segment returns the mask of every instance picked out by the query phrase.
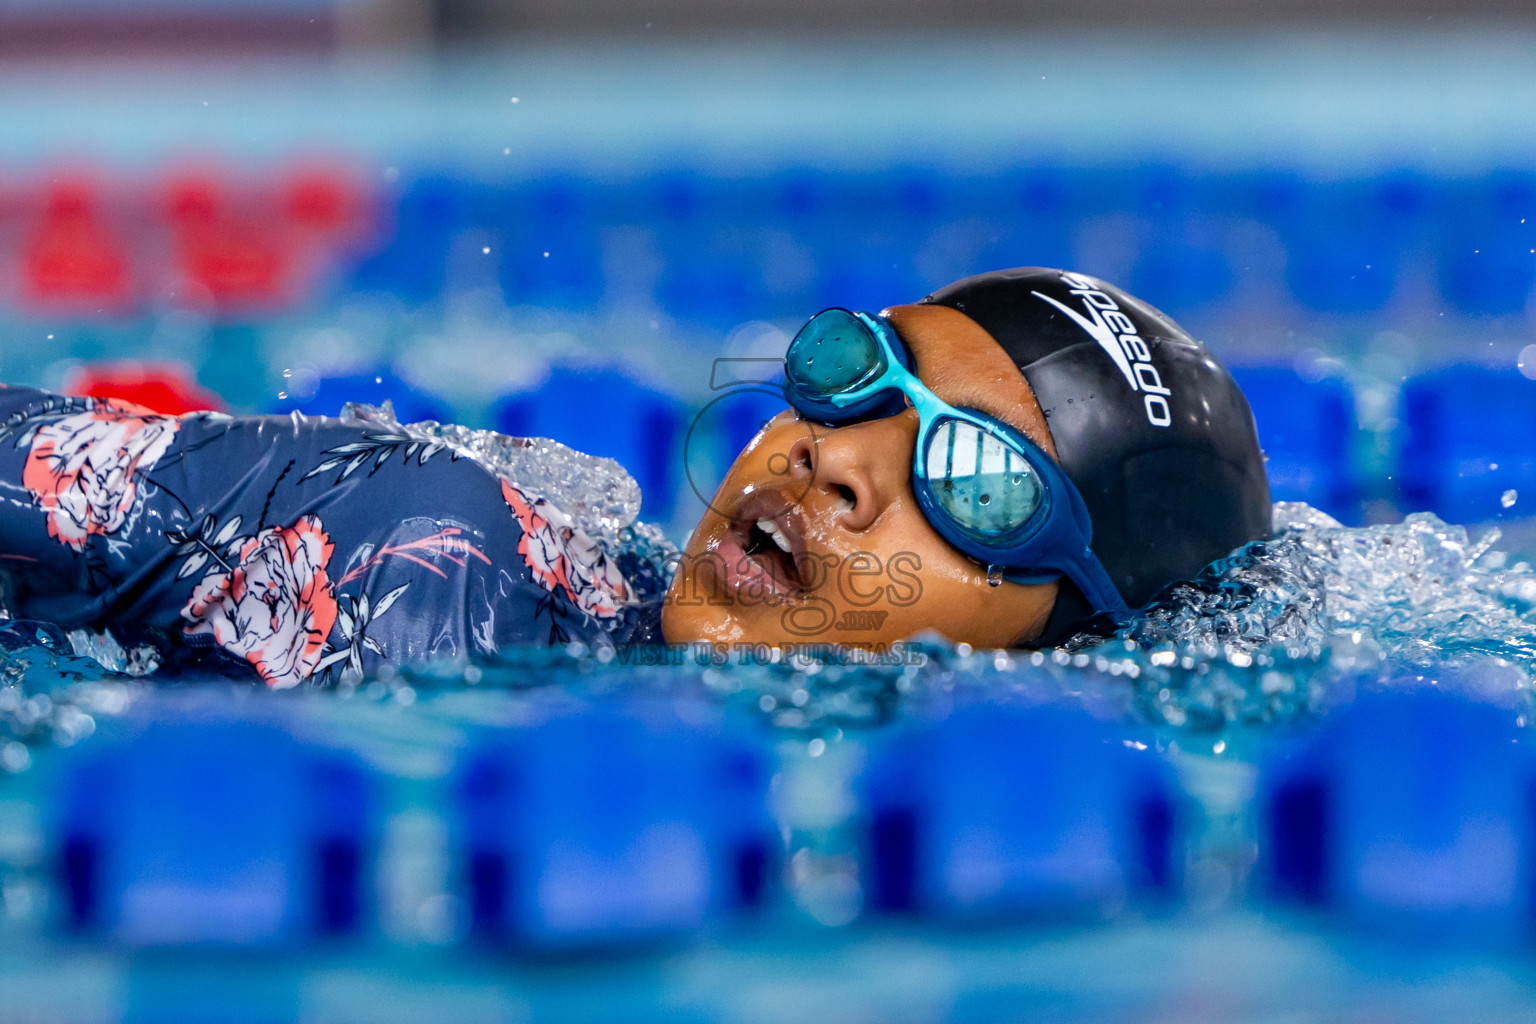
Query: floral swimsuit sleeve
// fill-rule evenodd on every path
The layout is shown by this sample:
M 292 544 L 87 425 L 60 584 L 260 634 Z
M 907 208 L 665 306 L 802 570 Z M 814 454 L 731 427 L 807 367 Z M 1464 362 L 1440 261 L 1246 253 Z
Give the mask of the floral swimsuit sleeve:
M 489 657 L 508 645 L 583 642 L 602 645 L 652 638 L 656 615 L 604 549 L 555 507 L 439 445 L 399 433 L 318 418 L 234 417 L 203 413 L 171 418 L 124 402 L 61 397 L 27 389 L 0 388 L 0 577 L 10 614 L 76 627 L 109 628 L 123 641 L 155 643 L 171 671 L 243 670 L 275 688 L 366 674 L 385 662 Z

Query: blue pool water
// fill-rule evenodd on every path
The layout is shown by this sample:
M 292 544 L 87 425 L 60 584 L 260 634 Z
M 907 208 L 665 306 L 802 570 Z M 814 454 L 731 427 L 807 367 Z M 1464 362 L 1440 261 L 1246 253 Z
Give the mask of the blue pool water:
M 400 690 L 414 694 L 499 694 L 502 701 L 547 688 L 601 692 L 659 686 L 750 709 L 774 728 L 814 737 L 832 729 L 879 727 L 920 697 L 959 686 L 983 690 L 1020 687 L 1044 696 L 1060 693 L 1090 694 L 1128 721 L 1168 730 L 1171 739 L 1220 734 L 1229 727 L 1286 725 L 1328 708 L 1338 681 L 1489 667 L 1513 697 L 1529 693 L 1536 666 L 1536 571 L 1530 562 L 1501 548 L 1499 528 L 1487 526 L 1478 537 L 1423 512 L 1396 524 L 1350 528 L 1303 504 L 1277 503 L 1274 537 L 1236 552 L 1170 592 L 1108 640 L 1085 637 L 1051 653 L 980 652 L 922 637 L 883 656 L 811 652 L 790 659 L 751 644 L 722 652 L 690 648 L 663 650 L 657 664 L 632 664 L 631 654 L 573 648 L 508 651 L 490 665 L 428 664 L 401 667 L 387 679 L 345 684 L 327 700 Z M 0 629 L 0 677 L 8 684 L 0 703 L 0 725 L 12 743 L 47 743 L 56 732 L 69 742 L 69 707 L 96 700 L 98 691 L 142 696 L 153 691 L 153 654 L 123 650 L 109 634 L 67 633 L 49 624 L 8 620 Z
M 1394 525 L 1349 529 L 1304 506 L 1280 504 L 1275 537 L 1216 565 L 1113 638 L 1040 653 L 978 651 L 920 640 L 881 657 L 680 649 L 647 666 L 583 648 L 507 652 L 493 665 L 423 665 L 329 690 L 271 694 L 222 683 L 164 685 L 110 639 L 12 619 L 0 627 L 0 948 L 0 1019 L 388 1019 L 407 1012 L 411 1020 L 626 1019 L 775 1020 L 836 1006 L 856 1020 L 1120 1019 L 1238 1020 L 1313 1019 L 1370 1007 L 1425 1021 L 1475 1007 L 1478 1019 L 1515 1019 L 1536 993 L 1523 939 L 1413 946 L 1417 924 L 1358 929 L 1343 887 L 1318 911 L 1273 897 L 1271 848 L 1287 825 L 1266 785 L 1276 756 L 1374 694 L 1445 689 L 1454 705 L 1486 709 L 1523 737 L 1536 667 L 1536 571 L 1485 537 L 1421 514 Z M 579 783 L 588 764 L 611 763 L 667 778 L 694 728 L 727 737 L 761 773 L 769 845 L 750 910 L 715 908 L 636 944 L 616 903 L 574 932 L 572 948 L 540 952 L 529 936 L 489 941 L 478 928 L 487 889 L 463 859 L 462 775 L 491 736 L 524 736 L 513 775 L 580 807 L 583 793 L 632 814 L 715 821 L 744 805 L 706 787 L 664 813 L 661 792 L 604 797 L 624 776 Z M 127 924 L 72 928 L 80 897 L 60 851 L 89 760 L 128 802 L 147 798 L 123 779 L 167 772 L 186 807 L 208 797 L 187 774 L 222 779 L 219 758 L 255 750 L 259 785 L 218 783 L 213 805 L 245 810 L 189 848 L 224 862 L 283 829 L 283 810 L 262 811 L 282 789 L 288 747 L 243 737 L 241 722 L 277 723 L 305 749 L 347 758 L 367 787 L 372 818 L 363 905 L 341 935 L 320 941 L 284 924 L 258 945 L 197 940 L 196 912 L 148 943 Z M 905 790 L 931 792 L 943 817 L 992 786 L 1079 775 L 1080 796 L 1060 805 L 1022 804 L 1016 813 L 1051 844 L 1047 823 L 1109 798 L 1087 796 L 1122 772 L 1090 751 L 1103 743 L 1161 766 L 1175 803 L 1177 879 L 1165 899 L 1103 895 L 1080 881 L 1064 905 L 1030 887 L 976 915 L 944 888 L 895 915 L 880 904 L 892 853 L 868 834 L 881 782 L 920 766 Z M 1455 816 L 1458 764 L 1482 793 L 1499 765 L 1466 760 L 1454 729 L 1429 748 L 1394 739 L 1383 749 L 1419 787 L 1442 775 L 1430 803 Z M 676 709 L 684 731 L 662 744 L 591 724 L 635 704 Z M 147 721 L 235 729 L 219 756 L 172 732 L 132 747 Z M 524 798 L 510 820 L 563 821 L 568 842 L 593 820 Z M 956 751 L 988 749 L 974 707 L 1008 725 L 995 758 L 971 765 Z M 1087 708 L 1089 718 L 1031 733 L 1030 708 Z M 1425 810 L 1376 811 L 1411 844 Z M 103 810 L 87 818 L 119 822 L 102 843 L 129 843 L 137 818 Z M 972 714 L 958 749 L 927 742 Z M 1050 753 L 1054 738 L 1084 727 L 1089 745 Z M 185 828 L 161 814 L 156 842 Z M 293 791 L 300 806 L 324 800 L 313 787 Z

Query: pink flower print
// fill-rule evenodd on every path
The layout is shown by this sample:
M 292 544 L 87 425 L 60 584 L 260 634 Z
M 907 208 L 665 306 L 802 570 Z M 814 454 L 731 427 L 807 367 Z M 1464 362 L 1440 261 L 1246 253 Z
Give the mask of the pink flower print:
M 80 552 L 92 535 L 109 536 L 122 528 L 137 498 L 136 474 L 151 467 L 170 449 L 180 421 L 127 402 L 99 399 L 90 411 L 67 416 L 36 429 L 23 470 L 23 484 L 47 515 L 48 535 Z
M 617 615 L 620 606 L 633 601 L 630 589 L 623 575 L 592 538 L 574 525 L 566 514 L 541 497 L 533 497 L 503 480 L 502 489 L 503 497 L 520 523 L 523 533 L 518 549 L 536 580 L 553 593 L 558 586 L 587 615 L 609 619 Z
M 324 646 L 337 617 L 337 601 L 326 572 L 334 547 L 319 518 L 308 514 L 287 528 L 268 528 L 243 542 L 235 566 L 210 572 L 198 584 L 181 614 L 188 622 L 187 635 L 211 634 L 220 647 L 247 660 L 271 689 L 292 688 L 314 674 L 323 655 Z

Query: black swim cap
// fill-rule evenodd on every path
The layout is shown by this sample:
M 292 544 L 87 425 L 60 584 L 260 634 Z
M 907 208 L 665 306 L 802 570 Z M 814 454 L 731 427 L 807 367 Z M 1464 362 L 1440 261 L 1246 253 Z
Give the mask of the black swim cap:
M 1025 267 L 974 276 L 947 286 L 922 301 L 956 308 L 990 333 L 1016 363 L 1040 402 L 1063 469 L 1083 495 L 1093 523 L 1092 547 L 1130 607 L 1140 607 L 1170 583 L 1189 578 L 1209 563 L 1270 532 L 1272 517 L 1264 460 L 1247 400 L 1222 363 L 1159 310 L 1098 279 L 1053 269 Z M 1092 613 L 1086 602 L 1066 580 L 1042 642 L 1057 643 Z

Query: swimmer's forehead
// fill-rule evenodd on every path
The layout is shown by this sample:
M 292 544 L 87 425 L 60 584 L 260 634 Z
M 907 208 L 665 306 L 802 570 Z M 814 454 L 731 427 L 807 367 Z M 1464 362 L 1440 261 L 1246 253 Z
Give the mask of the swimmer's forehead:
M 1053 457 L 1057 455 L 1041 407 L 1026 379 L 1005 351 L 988 332 L 962 312 L 946 306 L 929 304 L 893 306 L 883 311 L 911 351 L 917 376 L 940 398 L 954 406 L 973 408 L 992 416 L 1020 430 Z

